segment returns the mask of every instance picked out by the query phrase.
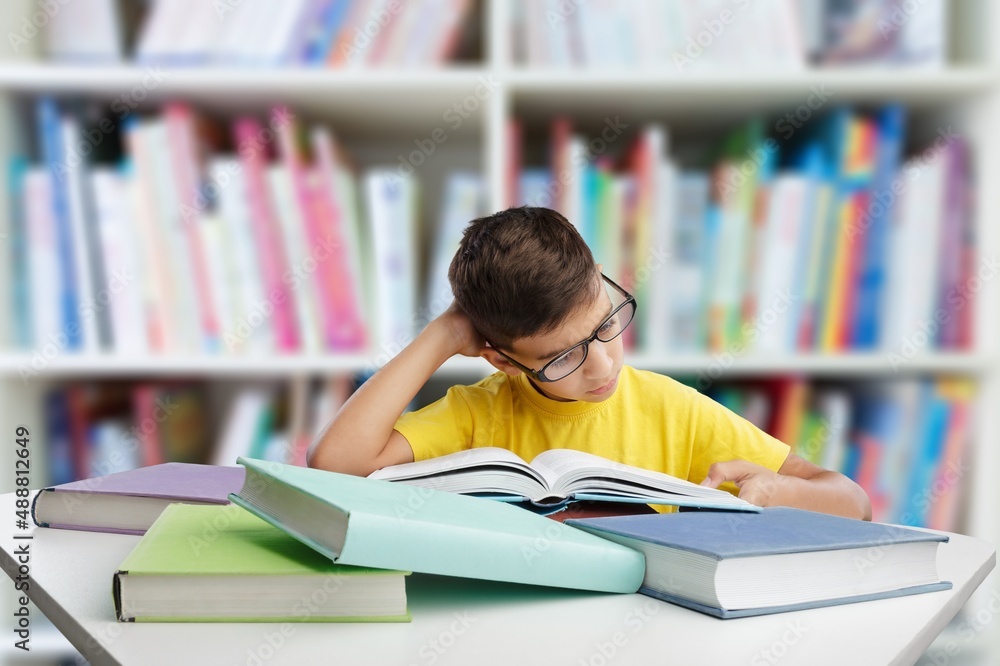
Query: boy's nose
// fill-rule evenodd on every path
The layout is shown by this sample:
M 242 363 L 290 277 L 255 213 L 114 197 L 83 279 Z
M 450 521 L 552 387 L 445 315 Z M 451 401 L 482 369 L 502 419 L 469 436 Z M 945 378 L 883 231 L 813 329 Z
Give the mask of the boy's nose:
M 594 378 L 602 378 L 607 376 L 610 372 L 614 365 L 614 361 L 608 352 L 607 348 L 607 344 L 598 340 L 594 340 L 589 346 L 587 358 L 585 362 L 585 369 L 587 376 Z

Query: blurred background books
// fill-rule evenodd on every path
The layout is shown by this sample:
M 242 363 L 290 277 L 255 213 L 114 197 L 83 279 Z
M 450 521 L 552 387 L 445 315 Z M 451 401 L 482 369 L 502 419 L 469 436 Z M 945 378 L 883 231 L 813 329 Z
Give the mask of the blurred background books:
M 392 357 L 451 301 L 446 268 L 468 220 L 516 204 L 560 209 L 580 230 L 608 274 L 635 293 L 641 305 L 626 342 L 629 363 L 686 381 L 788 443 L 801 455 L 857 479 L 872 496 L 875 519 L 959 531 L 997 542 L 998 366 L 996 196 L 988 184 L 998 170 L 996 10 L 987 0 L 712 0 L 537 0 L 322 0 L 214 2 L 195 0 L 15 0 L 0 11 L 8 46 L 0 52 L 0 206 L 0 400 L 6 432 L 25 424 L 33 436 L 33 488 L 171 460 L 233 465 L 239 454 L 303 465 L 309 444 L 358 384 Z M 477 381 L 492 370 L 480 359 L 452 359 L 422 390 L 411 407 L 432 402 L 452 383 Z M 948 663 L 979 663 L 988 626 L 957 626 Z M 14 490 L 12 468 L 0 486 Z M 987 605 L 973 600 L 968 618 Z

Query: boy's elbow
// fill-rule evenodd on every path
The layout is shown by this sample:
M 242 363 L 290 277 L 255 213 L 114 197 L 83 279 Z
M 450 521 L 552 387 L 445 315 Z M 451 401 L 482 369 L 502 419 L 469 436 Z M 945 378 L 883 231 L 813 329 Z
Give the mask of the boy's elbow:
M 323 440 L 319 439 L 310 448 L 307 453 L 306 460 L 307 466 L 311 468 L 335 472 L 344 472 L 343 465 L 338 463 L 342 458 L 334 454 L 328 445 L 324 446 Z
M 324 458 L 326 457 L 321 455 L 321 447 L 317 446 L 312 446 L 307 453 L 306 462 L 308 467 L 318 469 L 328 469 L 324 464 Z
M 362 463 L 347 456 L 342 455 L 328 447 L 324 449 L 323 445 L 318 445 L 307 453 L 306 462 L 308 467 L 333 472 L 358 476 L 365 476 L 375 469 L 374 465 Z
M 870 499 L 866 491 L 859 485 L 855 483 L 856 489 L 858 496 L 857 500 L 859 507 L 862 521 L 872 521 L 872 508 Z

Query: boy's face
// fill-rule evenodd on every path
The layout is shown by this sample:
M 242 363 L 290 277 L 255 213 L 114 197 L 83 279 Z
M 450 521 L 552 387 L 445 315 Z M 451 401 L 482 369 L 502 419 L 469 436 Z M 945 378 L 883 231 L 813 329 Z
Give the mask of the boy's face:
M 595 339 L 590 343 L 585 361 L 579 368 L 564 378 L 553 382 L 530 382 L 540 393 L 554 400 L 571 401 L 603 402 L 614 394 L 623 362 L 623 337 L 619 336 L 607 343 Z M 537 370 L 564 351 L 589 338 L 611 313 L 614 305 L 606 289 L 601 288 L 597 298 L 579 308 L 572 314 L 554 331 L 541 335 L 518 339 L 507 354 L 525 366 Z M 522 372 L 499 357 L 494 365 L 509 374 L 514 375 Z

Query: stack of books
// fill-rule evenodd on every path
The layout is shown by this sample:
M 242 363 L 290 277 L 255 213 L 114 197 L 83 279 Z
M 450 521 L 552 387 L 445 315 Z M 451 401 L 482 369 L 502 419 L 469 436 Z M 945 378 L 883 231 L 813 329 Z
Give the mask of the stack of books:
M 434 489 L 441 477 L 423 485 L 361 477 L 242 457 L 238 467 L 159 466 L 106 477 L 97 488 L 57 487 L 40 491 L 31 513 L 41 526 L 141 534 L 140 540 L 114 573 L 111 583 L 117 618 L 124 622 L 409 622 L 405 580 L 408 575 L 430 574 L 609 593 L 642 593 L 723 618 L 791 610 L 948 589 L 951 585 L 937 576 L 935 550 L 948 536 L 791 509 L 744 506 L 723 490 L 702 488 L 700 495 L 685 495 L 687 482 L 673 479 L 679 505 L 702 508 L 676 513 L 553 520 L 502 501 L 476 496 L 474 485 L 455 492 Z M 597 490 L 609 502 L 620 502 L 625 515 L 638 496 L 626 484 L 647 481 L 619 468 L 616 481 Z M 568 500 L 575 503 L 590 498 L 585 489 Z M 321 602 L 311 593 L 322 589 Z

